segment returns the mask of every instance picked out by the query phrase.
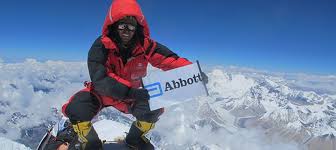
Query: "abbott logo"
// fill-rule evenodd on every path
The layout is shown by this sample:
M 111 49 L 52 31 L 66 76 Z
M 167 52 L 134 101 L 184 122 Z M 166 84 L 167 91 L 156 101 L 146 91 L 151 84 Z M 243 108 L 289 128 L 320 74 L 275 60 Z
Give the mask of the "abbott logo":
M 197 83 L 201 81 L 201 82 L 203 81 L 200 74 L 196 74 L 198 75 L 193 75 L 192 77 L 185 79 L 180 78 L 177 80 L 173 80 L 170 82 L 166 82 L 165 87 L 165 92 L 176 89 L 191 85 L 195 83 Z
M 143 87 L 146 88 L 150 94 L 150 98 L 153 98 L 158 97 L 163 95 L 163 92 L 160 82 L 155 82 L 157 83 L 150 84 Z

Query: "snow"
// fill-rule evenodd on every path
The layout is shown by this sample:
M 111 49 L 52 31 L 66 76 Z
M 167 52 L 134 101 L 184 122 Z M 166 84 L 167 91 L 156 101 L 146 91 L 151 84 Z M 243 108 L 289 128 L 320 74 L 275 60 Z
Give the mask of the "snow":
M 94 123 L 94 128 L 95 128 L 100 139 L 108 141 L 112 141 L 119 137 L 125 136 L 125 132 L 128 132 L 129 128 L 129 127 L 121 123 L 115 121 L 109 120 L 104 120 L 101 120 Z M 23 145 L 13 141 L 6 138 L 0 137 L 0 146 L 2 150 L 31 150 L 31 149 Z
M 152 141 L 158 146 L 164 149 L 225 149 L 229 150 L 240 149 L 262 150 L 271 149 L 297 149 L 296 143 L 281 142 L 280 137 L 265 137 L 259 129 L 247 129 L 236 127 L 237 119 L 256 117 L 262 120 L 277 122 L 284 124 L 286 128 L 298 130 L 303 128 L 308 129 L 312 135 L 317 136 L 328 134 L 336 134 L 335 112 L 336 108 L 336 79 L 334 75 L 323 76 L 300 74 L 294 74 L 274 73 L 252 69 L 232 67 L 227 68 L 219 67 L 211 69 L 207 69 L 209 78 L 208 88 L 210 93 L 210 97 L 202 97 L 168 108 L 157 124 L 155 129 L 151 132 Z M 83 88 L 83 82 L 89 79 L 86 63 L 82 62 L 72 62 L 52 61 L 40 62 L 33 59 L 29 59 L 21 63 L 6 63 L 0 59 L 0 136 L 10 140 L 19 141 L 33 148 L 32 141 L 22 141 L 37 131 L 44 132 L 47 126 L 56 122 L 60 117 L 60 109 L 63 103 L 68 100 L 71 95 Z M 101 139 L 112 140 L 117 136 L 124 135 L 129 129 L 129 124 L 120 121 L 104 119 L 95 123 L 95 127 Z M 304 128 L 302 123 L 310 125 Z M 42 135 L 38 133 L 37 138 Z
M 306 91 L 314 91 L 319 94 L 335 94 L 336 92 L 336 75 L 317 75 L 315 74 L 297 73 L 272 72 L 250 68 L 238 67 L 234 66 L 226 67 L 221 66 L 217 66 L 213 68 L 215 68 L 229 72 L 235 74 L 239 73 L 240 74 L 244 74 L 242 75 L 247 76 L 259 79 L 262 78 L 269 78 L 274 81 L 283 82 L 289 87 Z
M 125 136 L 127 132 L 128 132 L 130 127 L 127 126 L 121 123 L 110 120 L 104 120 L 106 119 L 102 120 L 101 120 L 95 123 L 94 122 L 94 127 L 98 135 L 101 140 L 111 141 L 116 140 L 116 138 Z
M 330 97 L 333 97 L 331 98 L 336 99 L 336 95 L 330 95 Z
M 31 150 L 31 149 L 27 147 L 22 144 L 20 144 L 11 140 L 1 137 L 0 138 L 0 146 L 2 150 Z
M 209 89 L 215 93 L 217 93 L 220 95 L 226 94 L 224 95 L 227 97 L 235 98 L 240 97 L 247 92 L 248 92 L 251 87 L 255 85 L 254 81 L 245 77 L 245 76 L 239 74 L 234 76 L 228 75 L 230 74 L 225 74 L 223 71 L 216 69 L 210 73 L 211 78 L 217 80 L 210 80 L 208 85 Z

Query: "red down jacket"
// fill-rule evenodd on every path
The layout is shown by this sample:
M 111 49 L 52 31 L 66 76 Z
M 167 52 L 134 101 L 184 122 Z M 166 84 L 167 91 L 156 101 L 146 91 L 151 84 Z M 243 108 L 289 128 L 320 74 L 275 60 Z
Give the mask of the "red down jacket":
M 161 44 L 150 39 L 148 26 L 145 18 L 138 4 L 135 0 L 114 0 L 107 14 L 103 27 L 102 35 L 95 41 L 90 50 L 88 56 L 88 65 L 90 76 L 92 83 L 81 91 L 85 91 L 90 92 L 98 97 L 103 107 L 112 106 L 125 113 L 129 113 L 128 109 L 131 102 L 124 101 L 130 88 L 137 88 L 141 86 L 141 78 L 146 76 L 148 62 L 155 67 L 159 68 L 165 71 L 190 64 L 192 63 L 185 58 L 181 58 L 173 52 Z M 143 29 L 143 43 L 137 43 L 130 57 L 124 65 L 120 53 L 122 53 L 113 40 L 109 36 L 109 26 L 110 26 L 126 16 L 134 16 Z M 73 96 L 69 101 L 69 102 L 63 105 L 62 110 L 64 114 L 67 104 L 72 100 Z

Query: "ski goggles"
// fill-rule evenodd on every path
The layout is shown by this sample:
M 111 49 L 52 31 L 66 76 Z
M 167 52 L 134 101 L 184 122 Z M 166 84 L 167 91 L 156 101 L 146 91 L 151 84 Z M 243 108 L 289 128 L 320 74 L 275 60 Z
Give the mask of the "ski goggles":
M 119 23 L 117 27 L 119 31 L 120 30 L 125 30 L 126 29 L 130 31 L 135 31 L 136 30 L 136 26 L 130 24 L 122 23 L 120 25 Z

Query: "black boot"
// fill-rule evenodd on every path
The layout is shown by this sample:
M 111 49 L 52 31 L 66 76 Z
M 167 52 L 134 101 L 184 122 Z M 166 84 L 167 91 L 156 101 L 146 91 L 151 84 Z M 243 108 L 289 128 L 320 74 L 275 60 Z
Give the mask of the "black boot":
M 128 134 L 127 135 L 125 139 L 126 144 L 131 148 L 137 149 L 136 148 L 138 147 L 139 143 L 141 140 L 141 136 L 142 136 L 144 132 L 143 132 L 138 128 L 137 128 L 135 124 L 137 122 L 133 122 L 130 129 Z
M 83 122 L 73 123 L 73 127 L 78 136 L 78 140 L 80 145 L 74 146 L 78 148 L 78 147 L 82 150 L 93 150 L 93 149 L 97 150 L 101 150 L 102 148 L 102 143 L 97 134 L 90 121 L 83 121 Z
M 138 149 L 141 150 L 154 150 L 154 146 L 151 144 L 150 140 L 149 140 L 144 136 L 143 135 L 142 139 L 139 144 Z
M 151 127 L 147 128 L 146 129 L 145 133 L 144 131 L 141 131 L 145 129 L 145 128 L 140 128 L 142 127 L 141 122 L 142 121 L 134 121 L 132 125 L 129 131 L 129 132 L 126 137 L 125 141 L 126 145 L 133 149 L 140 150 L 154 150 L 154 147 L 150 142 L 144 135 L 146 133 L 151 129 L 153 128 Z M 150 124 L 152 123 L 147 123 Z M 153 125 L 154 127 L 154 124 Z

